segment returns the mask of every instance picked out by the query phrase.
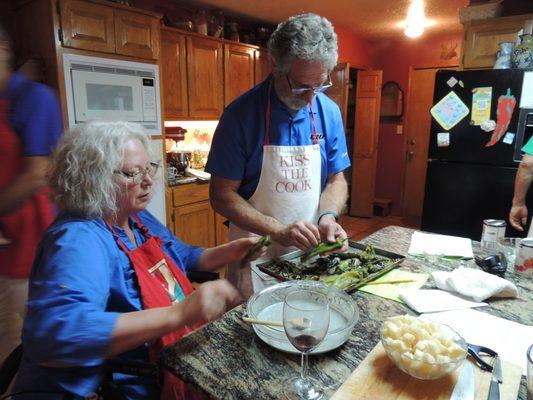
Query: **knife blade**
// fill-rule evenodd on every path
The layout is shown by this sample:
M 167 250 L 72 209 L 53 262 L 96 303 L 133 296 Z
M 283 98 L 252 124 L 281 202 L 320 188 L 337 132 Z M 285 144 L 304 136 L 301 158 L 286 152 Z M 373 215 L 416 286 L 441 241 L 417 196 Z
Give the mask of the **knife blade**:
M 497 380 L 500 384 L 503 383 L 503 375 L 501 365 L 501 361 L 499 357 L 495 357 L 494 361 L 493 370 L 493 375 Z
M 469 361 L 466 361 L 465 364 L 460 373 L 455 386 L 451 395 L 450 400 L 475 400 L 475 382 L 474 373 L 472 365 Z
M 502 373 L 501 369 L 501 365 L 499 357 L 495 357 L 494 360 L 493 369 L 490 386 L 489 388 L 489 392 L 487 400 L 499 400 L 500 398 L 499 384 L 503 381 Z

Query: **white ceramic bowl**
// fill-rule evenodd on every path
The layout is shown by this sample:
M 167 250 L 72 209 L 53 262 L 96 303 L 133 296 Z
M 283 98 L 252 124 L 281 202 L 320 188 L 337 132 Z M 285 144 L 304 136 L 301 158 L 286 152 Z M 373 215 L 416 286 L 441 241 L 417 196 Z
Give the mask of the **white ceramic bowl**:
M 393 346 L 391 344 L 390 338 L 384 336 L 384 329 L 382 328 L 380 334 L 382 344 L 390 360 L 399 368 L 406 373 L 418 379 L 427 380 L 431 380 L 438 379 L 456 370 L 465 361 L 467 354 L 467 344 L 463 337 L 447 325 L 423 319 L 424 318 L 415 318 L 418 320 L 428 321 L 436 326 L 440 336 L 448 338 L 452 342 L 463 350 L 463 353 L 458 357 L 447 362 L 430 362 L 424 359 L 416 359 L 410 358 Z
M 269 287 L 253 295 L 247 302 L 247 313 L 249 318 L 274 321 L 283 321 L 283 304 L 286 296 L 290 291 L 306 289 L 320 291 L 328 296 L 330 307 L 330 323 L 327 335 L 319 346 L 313 350 L 310 354 L 327 352 L 340 346 L 346 342 L 359 318 L 358 308 L 353 298 L 343 291 L 333 286 L 317 281 L 287 281 Z M 289 341 L 283 327 L 278 327 L 254 324 L 253 328 L 257 335 L 266 343 L 280 350 L 291 353 L 300 353 Z

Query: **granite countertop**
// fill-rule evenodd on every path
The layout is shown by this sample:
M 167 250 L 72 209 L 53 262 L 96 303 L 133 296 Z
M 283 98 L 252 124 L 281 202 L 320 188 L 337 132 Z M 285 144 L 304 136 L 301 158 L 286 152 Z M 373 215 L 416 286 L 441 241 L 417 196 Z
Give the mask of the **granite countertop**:
M 240 319 L 245 308 L 241 305 L 227 313 L 223 318 L 208 325 L 164 350 L 161 356 L 161 365 L 182 379 L 200 389 L 214 399 L 253 399 L 282 398 L 282 381 L 299 373 L 300 356 L 283 353 L 263 343 L 255 334 L 252 327 Z M 309 360 L 309 374 L 323 383 L 333 394 L 379 341 L 379 328 L 384 318 L 407 313 L 414 314 L 406 305 L 370 294 L 357 291 L 351 294 L 358 306 L 361 318 L 347 342 L 339 348 L 324 354 L 311 356 Z M 519 290 L 519 299 L 489 300 L 489 307 L 482 307 L 482 311 L 527 325 L 533 325 L 533 284 L 532 280 L 508 273 L 506 278 L 515 283 Z M 385 250 L 407 255 L 413 229 L 391 226 L 382 229 L 363 240 Z M 430 272 L 435 270 L 431 262 L 407 256 L 400 268 L 414 272 Z M 439 262 L 439 269 L 452 270 L 457 264 Z M 525 381 L 523 377 L 518 399 L 526 399 Z M 474 243 L 474 253 L 479 254 L 479 247 Z M 424 286 L 430 288 L 431 284 Z

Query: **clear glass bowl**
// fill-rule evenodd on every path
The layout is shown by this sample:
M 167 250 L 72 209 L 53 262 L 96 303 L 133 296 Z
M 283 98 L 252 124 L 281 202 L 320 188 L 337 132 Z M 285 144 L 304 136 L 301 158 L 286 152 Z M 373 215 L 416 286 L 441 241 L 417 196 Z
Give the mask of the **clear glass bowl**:
M 415 378 L 425 380 L 433 380 L 441 378 L 454 371 L 463 364 L 467 356 L 467 344 L 463 337 L 447 325 L 427 320 L 428 321 L 438 326 L 438 331 L 445 336 L 450 339 L 464 351 L 462 356 L 449 362 L 440 363 L 436 362 L 429 362 L 421 360 L 408 358 L 402 355 L 401 352 L 388 345 L 383 336 L 383 330 L 380 331 L 381 342 L 390 360 L 402 371 Z
M 282 322 L 283 316 L 283 303 L 287 294 L 292 291 L 306 289 L 319 291 L 327 295 L 330 300 L 330 324 L 327 335 L 321 344 L 311 352 L 311 354 L 327 352 L 344 344 L 348 339 L 359 319 L 358 307 L 352 297 L 342 290 L 327 284 L 317 281 L 288 281 L 271 286 L 253 295 L 247 302 L 247 313 L 249 318 Z M 282 351 L 293 353 L 299 353 L 288 340 L 283 327 L 279 327 L 263 325 L 252 325 L 258 337 L 266 343 Z

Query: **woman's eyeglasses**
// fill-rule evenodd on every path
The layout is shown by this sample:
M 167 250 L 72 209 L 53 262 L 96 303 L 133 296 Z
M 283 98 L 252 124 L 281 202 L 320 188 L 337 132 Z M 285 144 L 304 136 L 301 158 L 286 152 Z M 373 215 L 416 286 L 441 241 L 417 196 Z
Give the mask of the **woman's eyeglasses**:
M 156 175 L 159 168 L 160 164 L 155 162 L 150 162 L 149 166 L 143 170 L 140 169 L 133 171 L 128 172 L 124 171 L 114 171 L 115 174 L 119 174 L 128 179 L 134 184 L 140 184 L 144 178 L 148 174 L 152 179 Z
M 298 86 L 293 84 L 291 84 L 291 81 L 287 74 L 285 76 L 287 80 L 289 86 L 293 95 L 301 95 L 310 91 L 313 91 L 315 95 L 316 94 L 323 92 L 332 87 L 333 85 L 330 74 L 328 74 L 328 78 L 326 84 L 315 87 L 302 86 Z

